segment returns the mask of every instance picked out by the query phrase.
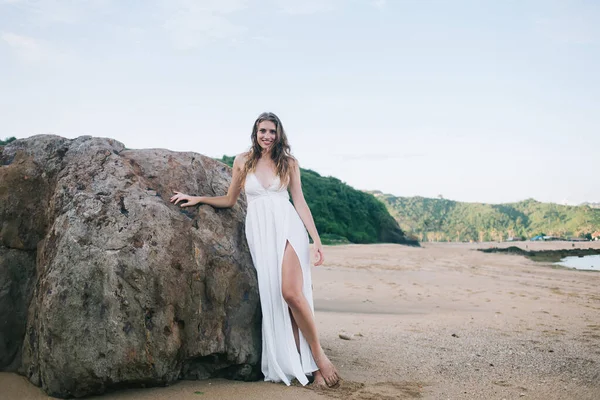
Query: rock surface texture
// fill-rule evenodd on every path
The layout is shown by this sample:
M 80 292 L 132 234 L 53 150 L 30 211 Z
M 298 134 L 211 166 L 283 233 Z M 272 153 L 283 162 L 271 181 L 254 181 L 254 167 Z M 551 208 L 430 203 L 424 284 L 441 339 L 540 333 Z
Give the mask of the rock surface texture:
M 42 135 L 15 141 L 0 148 L 0 370 L 17 371 L 51 395 L 59 397 L 81 397 L 124 387 L 166 385 L 180 379 L 201 379 L 216 376 L 249 380 L 258 378 L 260 373 L 260 310 L 257 281 L 244 234 L 245 200 L 243 194 L 233 209 L 215 209 L 207 205 L 182 209 L 168 202 L 173 190 L 200 195 L 225 195 L 231 179 L 230 168 L 201 154 L 176 152 L 161 149 L 129 150 L 116 140 L 84 136 L 74 139 Z

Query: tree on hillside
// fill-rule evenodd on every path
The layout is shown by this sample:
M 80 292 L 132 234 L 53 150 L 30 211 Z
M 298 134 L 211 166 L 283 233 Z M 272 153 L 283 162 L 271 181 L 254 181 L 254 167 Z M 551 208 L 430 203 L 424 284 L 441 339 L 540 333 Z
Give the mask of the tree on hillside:
M 592 239 L 592 234 L 590 232 L 584 233 L 583 232 L 578 236 L 580 237 L 587 240 L 591 241 Z
M 3 146 L 10 143 L 11 142 L 16 140 L 16 137 L 12 136 L 14 137 L 10 137 L 3 140 L 0 140 L 0 146 Z

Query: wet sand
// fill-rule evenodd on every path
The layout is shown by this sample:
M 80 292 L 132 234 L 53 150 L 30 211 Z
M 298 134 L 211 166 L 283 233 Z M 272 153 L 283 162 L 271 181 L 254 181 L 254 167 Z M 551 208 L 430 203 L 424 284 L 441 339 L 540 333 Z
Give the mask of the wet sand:
M 340 389 L 319 391 L 304 387 L 262 382 L 247 383 L 221 380 L 181 381 L 169 387 L 127 390 L 92 398 L 128 400 L 155 399 L 370 399 L 600 399 L 600 273 L 557 268 L 514 255 L 481 253 L 476 248 L 517 246 L 531 250 L 572 248 L 572 242 L 518 242 L 497 244 L 424 243 L 422 249 L 393 245 L 364 245 L 326 246 L 326 266 L 313 269 L 313 277 L 317 323 L 325 350 L 337 365 L 344 379 Z M 51 398 L 16 374 L 0 373 L 0 399 L 47 399 Z M 600 242 L 575 243 L 575 246 L 600 248 Z M 340 332 L 350 336 L 351 340 L 339 339 Z

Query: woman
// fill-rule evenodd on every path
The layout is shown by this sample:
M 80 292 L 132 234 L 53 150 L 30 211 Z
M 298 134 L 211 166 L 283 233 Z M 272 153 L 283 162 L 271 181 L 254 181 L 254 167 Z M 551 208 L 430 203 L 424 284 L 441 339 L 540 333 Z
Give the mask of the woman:
M 307 375 L 314 374 L 314 385 L 335 387 L 339 380 L 337 371 L 322 349 L 317 333 L 313 306 L 309 250 L 307 229 L 312 238 L 317 259 L 315 266 L 321 265 L 324 260 L 322 245 L 311 214 L 302 192 L 299 165 L 291 153 L 285 132 L 278 117 L 272 113 L 262 113 L 255 122 L 251 133 L 252 146 L 250 150 L 237 156 L 234 161 L 232 179 L 227 195 L 218 197 L 190 196 L 176 191 L 170 201 L 185 207 L 206 204 L 219 208 L 234 207 L 243 186 L 248 202 L 245 231 L 254 266 L 257 272 L 262 313 L 262 359 L 261 368 L 266 381 L 284 381 L 288 386 L 295 377 L 303 386 L 308 383 Z M 293 207 L 289 200 L 288 188 L 293 200 Z

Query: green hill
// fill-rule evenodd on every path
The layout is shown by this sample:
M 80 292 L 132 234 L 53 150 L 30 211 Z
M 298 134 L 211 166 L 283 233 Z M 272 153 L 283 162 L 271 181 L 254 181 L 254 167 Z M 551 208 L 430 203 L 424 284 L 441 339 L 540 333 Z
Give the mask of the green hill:
M 302 187 L 305 198 L 310 208 L 316 225 L 323 243 L 399 243 L 416 245 L 417 241 L 412 241 L 407 239 L 395 220 L 389 213 L 384 204 L 380 202 L 372 195 L 355 189 L 333 177 L 324 177 L 311 170 L 301 168 Z M 232 167 L 234 157 L 224 156 L 218 160 Z
M 566 206 L 550 203 L 542 203 L 532 199 L 515 203 L 499 204 L 467 203 L 448 200 L 417 197 L 397 197 L 379 192 L 370 192 L 383 202 L 406 233 L 414 235 L 422 241 L 501 241 L 511 237 L 529 238 L 539 234 L 562 237 L 583 237 L 592 232 L 600 230 L 600 209 L 595 209 L 588 206 Z

